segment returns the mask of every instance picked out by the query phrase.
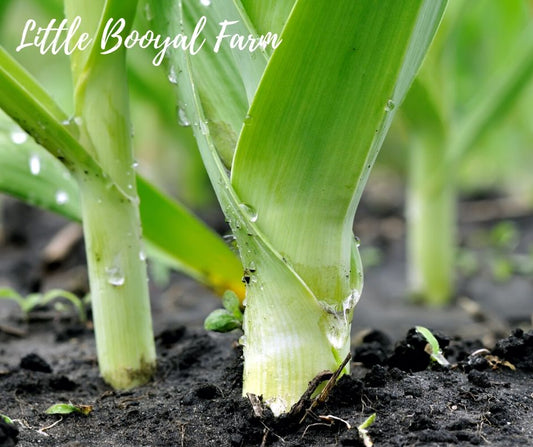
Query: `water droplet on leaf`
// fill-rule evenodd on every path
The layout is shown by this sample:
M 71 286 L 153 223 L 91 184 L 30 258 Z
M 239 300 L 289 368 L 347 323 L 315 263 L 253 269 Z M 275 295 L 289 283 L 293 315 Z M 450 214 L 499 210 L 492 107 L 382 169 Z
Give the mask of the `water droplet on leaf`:
M 210 6 L 211 4 L 211 0 L 200 0 L 201 5 L 206 6 Z
M 113 267 L 106 267 L 105 270 L 107 277 L 108 283 L 114 286 L 122 286 L 125 282 L 125 278 L 123 273 L 120 267 L 116 266 L 111 266 Z
M 385 109 L 386 112 L 388 112 L 392 111 L 395 107 L 395 102 L 394 104 L 393 100 L 389 99 L 386 104 Z
M 18 144 L 22 144 L 26 142 L 28 138 L 28 134 L 23 130 L 19 127 L 18 127 L 11 131 L 10 136 L 11 139 L 13 143 Z
M 150 5 L 149 3 L 146 3 L 144 7 L 144 15 L 146 19 L 146 20 L 151 21 L 153 18 L 153 16 Z
M 359 290 L 354 289 L 343 302 L 343 312 L 345 323 L 349 324 L 348 317 L 350 313 L 355 307 L 359 301 L 361 295 Z
M 78 116 L 73 116 L 66 120 L 62 121 L 62 124 L 66 127 L 70 134 L 76 138 L 80 137 L 79 136 L 80 131 L 79 126 L 81 126 L 83 122 L 82 118 Z
M 64 191 L 62 190 L 58 190 L 55 195 L 55 200 L 58 205 L 62 205 L 68 202 L 69 198 L 68 194 Z
M 207 135 L 209 132 L 208 122 L 200 120 L 199 124 L 200 128 L 201 131 L 203 135 Z
M 37 175 L 40 173 L 41 167 L 40 159 L 38 155 L 34 154 L 30 157 L 29 162 L 30 171 L 33 175 Z
M 249 221 L 253 223 L 257 221 L 258 217 L 258 214 L 256 210 L 251 206 L 247 204 L 241 203 L 243 204 L 239 204 L 239 206 L 249 220 Z
M 177 74 L 175 70 L 174 66 L 171 66 L 169 71 L 168 78 L 168 79 L 171 84 L 177 85 Z
M 191 123 L 187 116 L 185 111 L 183 108 L 179 107 L 178 108 L 178 123 L 180 126 L 187 127 L 191 125 Z

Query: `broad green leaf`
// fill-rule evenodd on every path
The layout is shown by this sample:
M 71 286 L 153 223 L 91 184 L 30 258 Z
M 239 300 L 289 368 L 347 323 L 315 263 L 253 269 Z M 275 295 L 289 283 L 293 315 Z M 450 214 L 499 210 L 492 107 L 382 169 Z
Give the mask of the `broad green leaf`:
M 257 32 L 264 34 L 268 32 L 281 34 L 282 30 L 293 7 L 296 2 L 295 0 L 267 0 L 263 1 L 249 0 L 241 0 L 242 3 L 247 13 Z
M 200 123 L 194 116 L 187 116 L 186 110 L 188 105 L 182 97 L 177 105 L 182 123 L 201 125 L 204 132 L 209 131 L 226 166 L 230 167 L 237 139 L 254 93 L 267 62 L 267 55 L 259 51 L 253 53 L 230 48 L 227 37 L 222 40 L 218 52 L 214 52 L 222 21 L 238 22 L 227 26 L 225 33 L 229 35 L 238 34 L 245 36 L 254 33 L 242 7 L 238 7 L 238 2 L 231 0 L 222 0 L 212 1 L 208 7 L 197 1 L 188 1 L 183 3 L 182 23 L 178 22 L 168 11 L 176 11 L 176 2 L 170 0 L 160 1 L 148 0 L 153 20 L 153 27 L 156 32 L 166 35 L 174 35 L 179 31 L 188 36 L 192 35 L 202 16 L 207 17 L 201 35 L 205 42 L 200 50 L 189 59 L 196 81 L 195 86 L 201 100 L 205 118 Z M 168 70 L 169 81 L 178 85 L 185 78 L 175 64 L 170 63 Z
M 81 212 L 79 202 L 79 191 L 76 183 L 64 165 L 38 145 L 17 125 L 8 119 L 0 119 L 0 191 L 4 192 L 32 204 L 63 215 L 70 219 L 79 220 Z
M 242 273 L 242 266 L 236 255 L 229 248 L 221 238 L 182 205 L 166 196 L 142 178 L 138 177 L 137 187 L 141 201 L 140 208 L 144 236 L 151 246 L 155 248 L 160 255 L 165 255 L 165 259 L 171 262 L 172 266 L 186 272 L 193 277 L 215 289 L 220 294 L 229 289 L 234 291 L 240 298 L 244 298 L 244 286 L 241 281 Z
M 379 8 L 367 1 L 343 1 L 333 6 L 328 2 L 301 2 L 297 3 L 283 34 L 283 43 L 273 55 L 259 87 L 241 135 L 232 170 L 232 183 L 240 200 L 257 211 L 257 225 L 276 249 L 286 254 L 289 261 L 319 299 L 334 303 L 350 290 L 351 229 L 356 207 L 372 165 L 394 114 L 394 110 L 402 101 L 439 22 L 445 2 L 387 2 L 387 8 Z

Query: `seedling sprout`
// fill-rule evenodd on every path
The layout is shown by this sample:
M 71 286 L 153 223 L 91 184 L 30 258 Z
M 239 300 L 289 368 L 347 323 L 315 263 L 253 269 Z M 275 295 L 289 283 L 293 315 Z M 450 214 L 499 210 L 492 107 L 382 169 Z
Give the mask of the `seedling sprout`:
M 430 330 L 426 328 L 421 326 L 417 326 L 416 331 L 422 335 L 426 339 L 427 343 L 425 351 L 429 354 L 432 360 L 438 363 L 443 366 L 449 366 L 449 363 L 443 355 L 439 344 L 437 340 Z
M 212 312 L 206 319 L 204 323 L 204 326 L 206 330 L 218 332 L 228 332 L 233 330 L 242 328 L 243 316 L 240 306 L 240 300 L 234 292 L 230 291 L 226 291 L 223 296 L 222 301 L 224 309 L 218 309 Z
M 70 403 L 59 403 L 51 406 L 44 412 L 47 414 L 57 415 L 76 414 L 81 414 L 86 416 L 90 414 L 93 408 L 91 405 L 77 405 Z
M 0 419 L 1 419 L 6 423 L 14 425 L 14 421 L 8 416 L 3 414 L 0 414 Z
M 47 292 L 43 294 L 39 293 L 33 293 L 24 297 L 14 290 L 9 288 L 0 288 L 0 299 L 8 299 L 12 300 L 18 304 L 25 318 L 27 318 L 30 312 L 39 306 L 44 306 L 55 300 L 65 299 L 69 301 L 76 310 L 80 321 L 83 324 L 86 320 L 86 315 L 84 303 L 84 299 L 81 299 L 72 293 L 67 291 L 55 289 Z
M 374 422 L 376 418 L 376 413 L 374 413 L 368 417 L 364 422 L 357 427 L 358 432 L 365 446 L 366 447 L 373 447 L 373 442 L 368 433 L 368 429 Z

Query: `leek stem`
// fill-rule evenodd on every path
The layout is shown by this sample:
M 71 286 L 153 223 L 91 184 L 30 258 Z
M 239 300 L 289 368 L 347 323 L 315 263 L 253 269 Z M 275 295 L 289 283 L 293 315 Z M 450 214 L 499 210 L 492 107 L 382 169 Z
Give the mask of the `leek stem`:
M 80 186 L 82 214 L 91 289 L 92 306 L 100 371 L 105 381 L 115 388 L 126 389 L 142 384 L 150 379 L 155 369 L 155 347 L 152 329 L 145 258 L 142 251 L 139 206 L 133 158 L 125 48 L 104 55 L 94 43 L 90 50 L 74 52 L 71 57 L 71 68 L 74 84 L 75 114 L 74 122 L 79 140 L 103 168 L 103 177 L 90 170 L 73 172 Z M 83 19 L 83 30 L 101 36 L 106 19 L 121 17 L 131 26 L 137 3 L 102 0 L 92 3 L 69 0 L 66 4 L 67 16 L 74 17 L 79 14 Z
M 130 388 L 147 382 L 151 377 L 155 367 L 155 351 L 152 332 L 145 261 L 141 249 L 141 235 L 137 205 L 126 198 L 113 186 L 109 188 L 99 179 L 81 183 L 83 223 L 91 289 L 91 299 L 99 365 L 101 374 L 105 381 L 115 388 L 122 389 Z
M 431 144 L 426 140 L 415 142 L 411 150 L 409 183 L 407 189 L 407 240 L 408 274 L 409 286 L 414 297 L 419 298 L 431 305 L 443 305 L 449 302 L 454 286 L 454 258 L 456 242 L 455 226 L 456 216 L 455 191 L 452 172 L 446 168 L 446 152 L 440 143 Z
M 292 405 L 298 401 L 318 372 L 326 370 L 335 371 L 349 352 L 352 309 L 338 310 L 319 302 L 283 260 L 279 259 L 252 243 L 248 248 L 253 252 L 258 251 L 262 254 L 253 257 L 257 263 L 256 270 L 250 273 L 247 294 L 243 328 L 245 334 L 241 340 L 244 353 L 243 396 L 249 393 L 261 396 L 276 416 L 289 411 Z M 349 373 L 349 366 L 345 366 L 343 373 Z
M 113 186 L 107 185 L 97 178 L 80 182 L 83 223 L 91 290 L 91 298 L 100 372 L 105 381 L 117 389 L 128 389 L 147 382 L 151 377 L 155 368 L 155 350 L 153 338 L 145 261 L 141 248 L 141 234 L 137 204 L 123 195 Z

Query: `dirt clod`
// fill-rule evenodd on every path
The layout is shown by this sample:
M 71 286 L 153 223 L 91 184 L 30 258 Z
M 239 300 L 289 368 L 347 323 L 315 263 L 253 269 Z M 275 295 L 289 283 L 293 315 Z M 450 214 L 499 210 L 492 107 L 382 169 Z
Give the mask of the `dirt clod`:
M 41 357 L 37 354 L 33 353 L 29 353 L 31 354 L 26 355 L 21 359 L 20 364 L 20 368 L 32 371 L 35 371 L 47 373 L 52 373 L 52 369 L 48 363 Z

